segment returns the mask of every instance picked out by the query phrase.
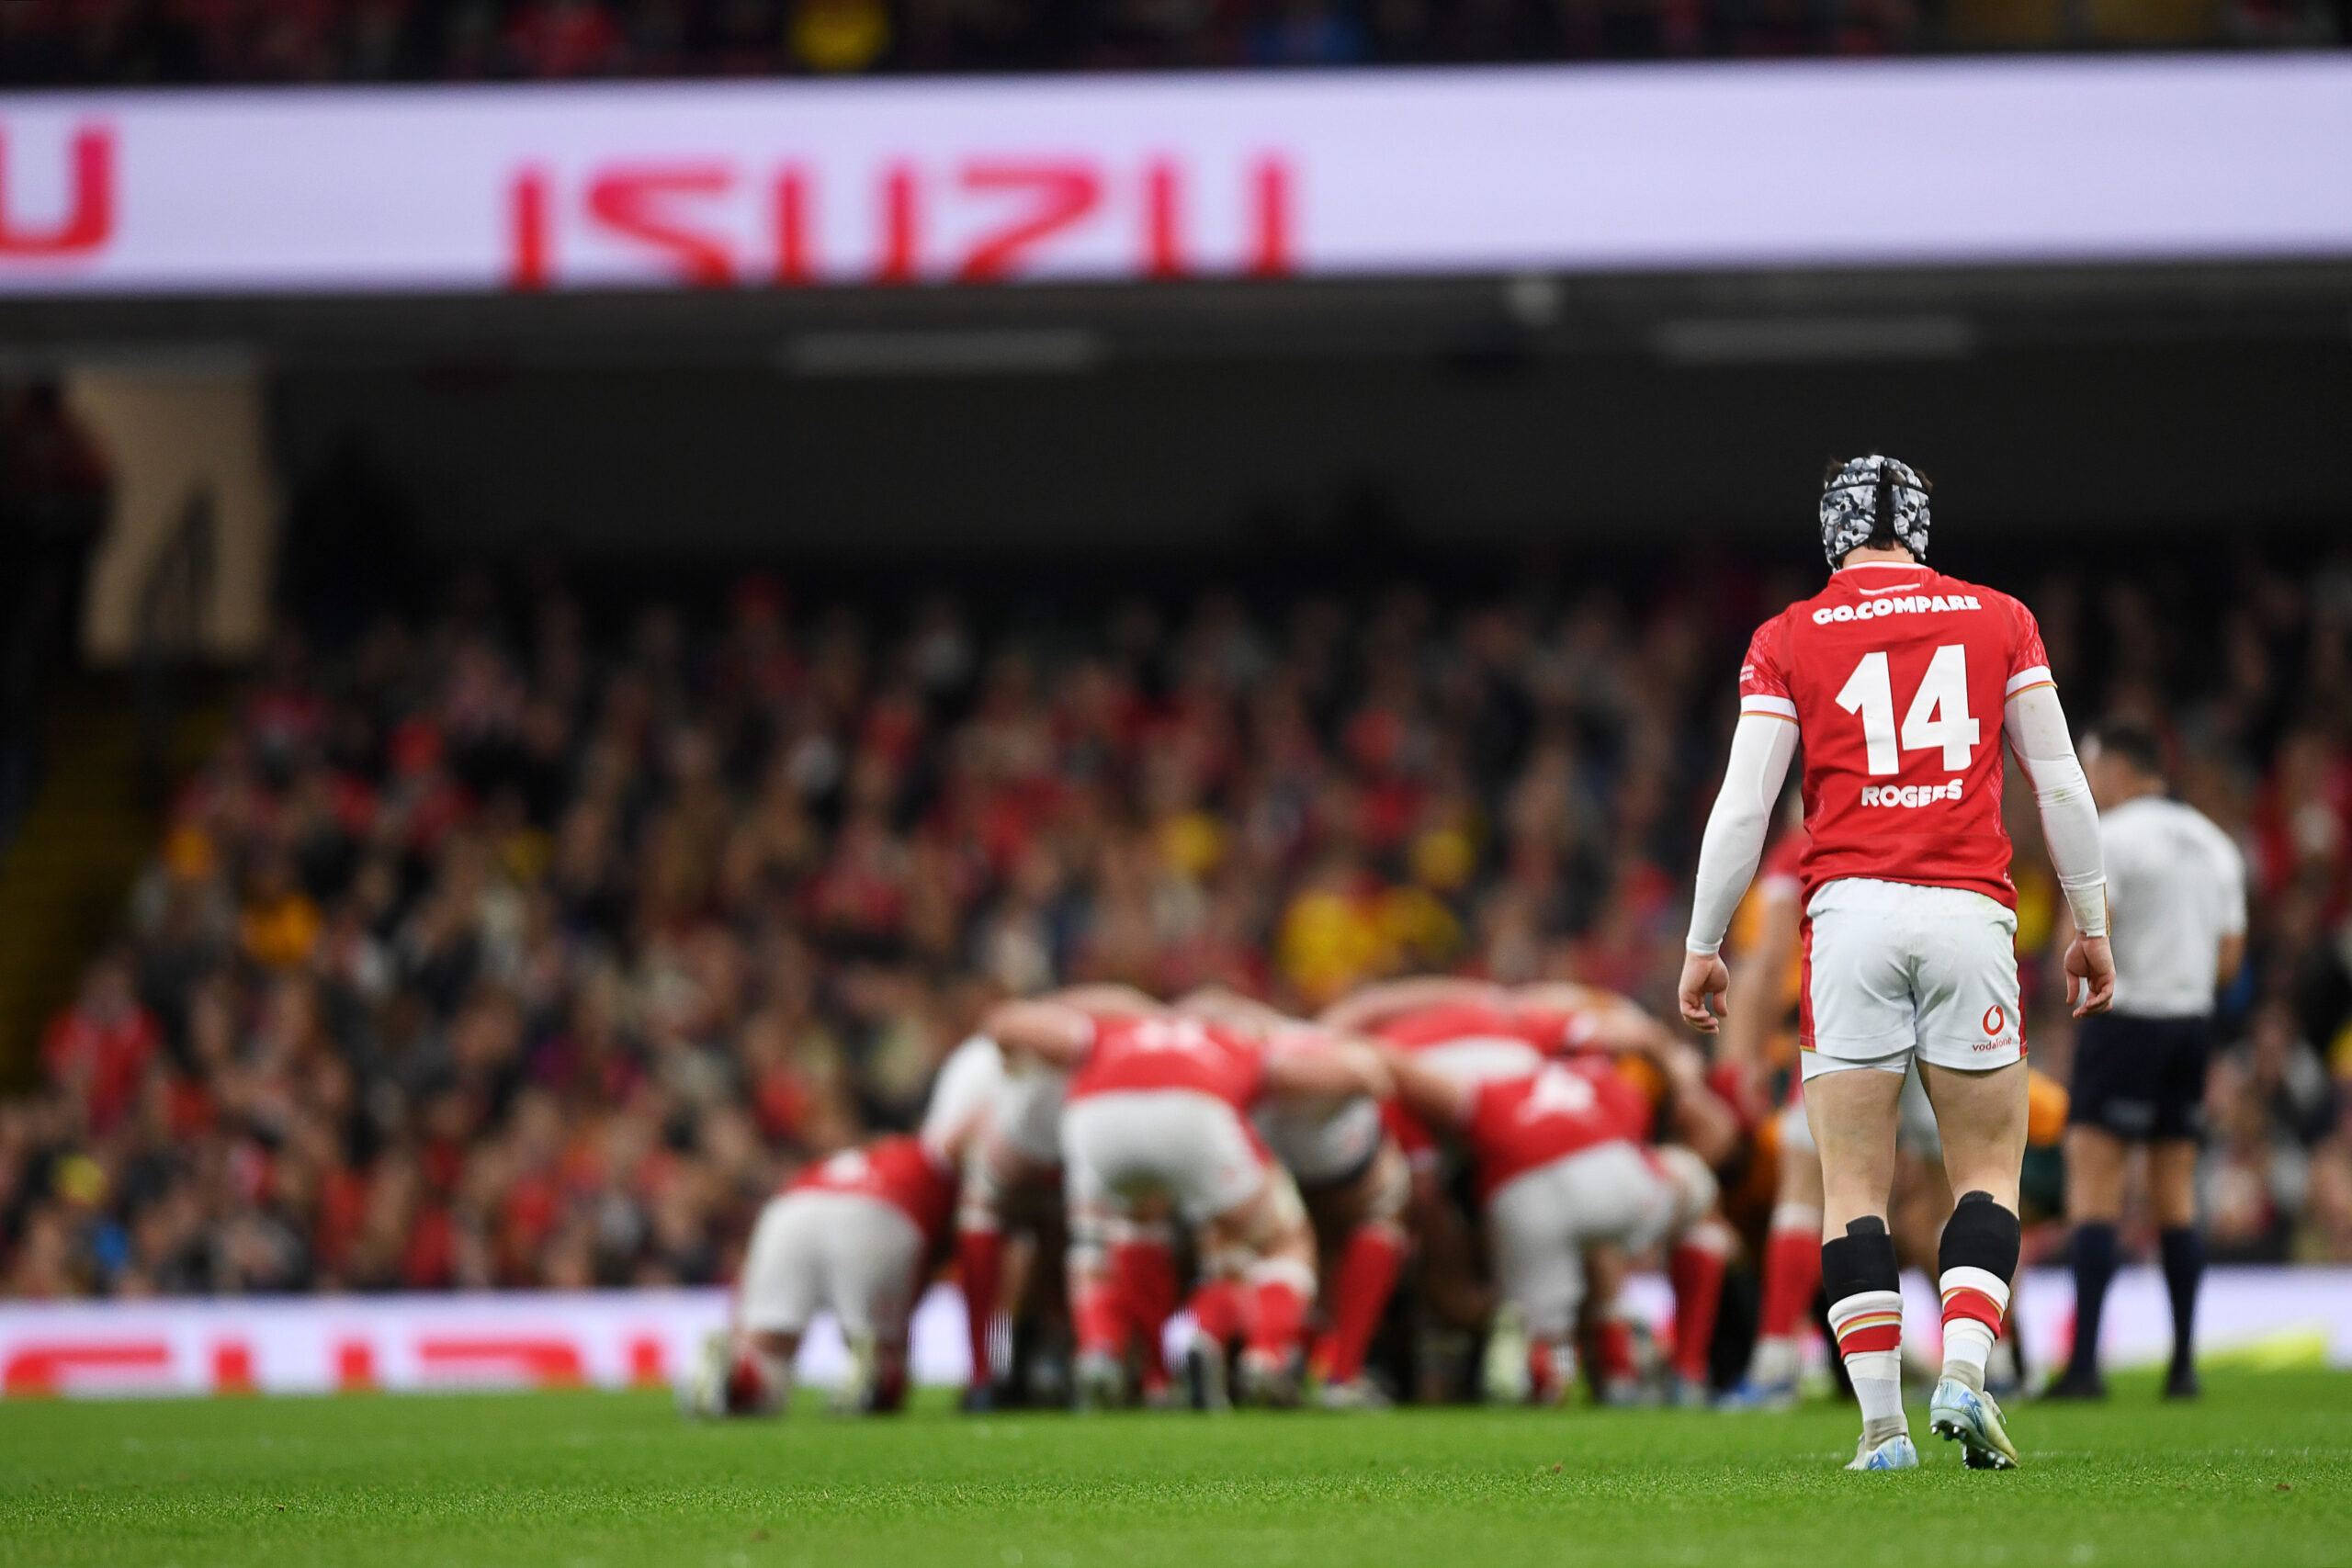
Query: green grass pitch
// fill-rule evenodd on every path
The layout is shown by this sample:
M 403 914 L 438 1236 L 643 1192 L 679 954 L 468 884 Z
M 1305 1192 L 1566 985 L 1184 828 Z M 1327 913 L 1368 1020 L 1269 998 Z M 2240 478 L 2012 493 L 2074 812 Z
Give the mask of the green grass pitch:
M 2352 1562 L 2352 1376 L 2241 1372 L 2218 1376 L 2199 1406 L 2160 1405 L 2145 1380 L 2124 1380 L 2105 1407 L 2019 1406 L 2011 1415 L 2028 1467 L 2012 1474 L 1965 1473 L 1951 1445 L 1927 1439 L 1919 1473 L 1846 1475 L 1857 1420 L 1849 1407 L 1817 1406 L 1793 1416 L 1450 1410 L 1366 1416 L 954 1416 L 932 1400 L 908 1417 L 858 1424 L 801 1413 L 782 1423 L 688 1427 L 657 1396 L 579 1394 L 0 1404 L 0 1565 L 536 1564 L 570 1568 L 822 1568 L 868 1562 L 1046 1568 L 1138 1564 L 1408 1564 L 1414 1568 L 1573 1563 L 2263 1564 Z

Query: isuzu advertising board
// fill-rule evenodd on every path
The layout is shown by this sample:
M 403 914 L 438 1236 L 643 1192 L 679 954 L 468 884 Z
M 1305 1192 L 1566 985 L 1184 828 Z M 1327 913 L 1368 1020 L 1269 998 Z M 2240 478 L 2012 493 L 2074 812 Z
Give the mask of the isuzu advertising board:
M 715 1289 L 239 1299 L 0 1303 L 0 1399 L 70 1395 L 307 1393 L 479 1388 L 673 1386 L 687 1376 L 706 1337 L 727 1325 L 728 1293 Z M 2199 1353 L 2259 1366 L 2352 1366 L 2352 1269 L 2219 1268 L 2209 1272 L 2197 1319 Z M 2120 1273 L 2104 1317 L 2103 1346 L 2110 1367 L 2159 1363 L 2169 1351 L 2170 1319 L 2161 1274 L 2152 1267 Z M 928 1292 L 911 1322 L 910 1371 L 922 1384 L 959 1385 L 968 1375 L 963 1301 L 944 1284 Z M 2072 1340 L 2072 1280 L 2064 1269 L 2030 1270 L 2018 1295 L 2018 1320 L 2030 1362 L 2044 1370 L 2063 1362 Z M 1904 1280 L 1905 1340 L 1933 1360 L 1941 1339 L 1935 1288 L 1915 1271 Z M 808 1383 L 828 1384 L 846 1369 L 842 1342 L 831 1318 L 820 1318 L 803 1345 L 797 1371 Z M 1663 1343 L 1671 1338 L 1672 1293 L 1663 1278 L 1639 1273 L 1628 1280 L 1626 1304 Z M 1170 1325 L 1170 1350 L 1184 1343 L 1187 1319 Z
M 1847 62 L 1054 78 L 0 94 L 0 295 L 467 291 L 619 287 L 727 288 L 1219 276 L 1475 275 L 1515 272 L 2352 256 L 2352 61 L 2337 56 Z

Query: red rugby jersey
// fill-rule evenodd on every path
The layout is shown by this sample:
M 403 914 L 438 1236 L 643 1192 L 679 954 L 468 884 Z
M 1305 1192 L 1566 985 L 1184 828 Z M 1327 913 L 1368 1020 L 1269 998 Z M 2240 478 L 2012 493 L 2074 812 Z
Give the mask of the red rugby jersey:
M 786 1190 L 855 1193 L 876 1198 L 898 1207 L 912 1220 L 924 1237 L 927 1255 L 937 1248 L 947 1234 L 956 1202 L 956 1177 L 935 1162 L 918 1139 L 905 1135 L 888 1135 L 860 1148 L 842 1151 L 804 1169 Z
M 1532 1077 L 1489 1081 L 1477 1089 L 1464 1133 L 1476 1161 L 1478 1191 L 1482 1202 L 1515 1177 L 1600 1145 L 1616 1141 L 1636 1142 L 1647 1109 L 1638 1094 L 1600 1060 L 1550 1063 Z
M 1107 1093 L 1165 1089 L 1191 1090 L 1211 1095 L 1246 1111 L 1263 1093 L 1264 1056 L 1260 1043 L 1247 1035 L 1194 1017 L 1098 1018 L 1094 1040 L 1083 1062 L 1071 1076 L 1066 1096 L 1069 1102 Z
M 1820 594 L 1791 605 L 1756 631 L 1740 678 L 1742 714 L 1765 714 L 1797 724 L 1804 751 L 1806 850 L 1802 865 L 1804 897 L 1830 880 L 1855 877 L 1976 890 L 2014 908 L 2010 842 L 2001 819 L 2004 709 L 2010 696 L 2052 681 L 2046 652 L 2031 613 L 2013 598 L 1912 563 L 1868 563 L 1837 570 Z

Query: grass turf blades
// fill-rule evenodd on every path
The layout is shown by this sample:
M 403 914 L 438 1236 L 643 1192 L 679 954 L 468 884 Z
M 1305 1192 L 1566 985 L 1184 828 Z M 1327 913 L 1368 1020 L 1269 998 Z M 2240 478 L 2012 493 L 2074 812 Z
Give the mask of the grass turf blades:
M 992 1568 L 1075 1568 L 1094 1564 L 1466 1564 L 1864 1562 L 2302 1564 L 2345 1562 L 2352 1536 L 2352 1376 L 2216 1374 L 2201 1404 L 2159 1405 L 2147 1381 L 2123 1378 L 2105 1406 L 2022 1405 L 2015 1414 L 2024 1471 L 1970 1474 L 1940 1442 L 1916 1473 L 1848 1475 L 1855 1418 L 1850 1407 L 1815 1406 L 1789 1417 L 1654 1412 L 1402 1411 L 1382 1416 L 952 1416 L 936 1395 L 906 1419 L 844 1424 L 803 1407 L 786 1422 L 684 1427 L 661 1395 L 573 1394 L 0 1404 L 0 1564 L 558 1564 L 564 1568 L 966 1563 Z

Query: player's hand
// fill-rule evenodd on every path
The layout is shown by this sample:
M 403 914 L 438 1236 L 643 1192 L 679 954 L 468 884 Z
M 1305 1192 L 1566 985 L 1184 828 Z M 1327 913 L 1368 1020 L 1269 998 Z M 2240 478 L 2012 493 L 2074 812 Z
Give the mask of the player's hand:
M 1686 953 L 1679 988 L 1679 1010 L 1685 1021 L 1701 1033 L 1713 1034 L 1719 1031 L 1718 1011 L 1711 1003 L 1726 996 L 1728 986 L 1728 970 L 1719 954 Z
M 2104 936 L 2077 936 L 2068 948 L 2064 963 L 2068 980 L 2069 1000 L 2075 999 L 2075 981 L 2082 982 L 2080 996 L 2072 1012 L 2076 1019 L 2107 1011 L 2112 1004 L 2115 982 L 2115 968 L 2109 939 Z

